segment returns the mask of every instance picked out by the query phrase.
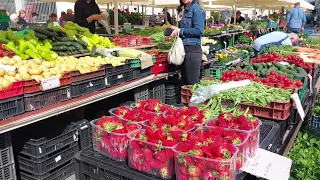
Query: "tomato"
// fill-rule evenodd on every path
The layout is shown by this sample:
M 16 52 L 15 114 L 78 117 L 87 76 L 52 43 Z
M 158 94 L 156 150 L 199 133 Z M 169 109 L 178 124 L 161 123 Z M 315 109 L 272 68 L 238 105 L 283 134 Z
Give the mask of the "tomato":
M 285 85 L 288 86 L 292 86 L 292 81 L 288 79 L 287 80 L 283 80 L 285 81 Z
M 222 76 L 221 79 L 221 81 L 226 82 L 227 78 L 224 76 Z
M 2 44 L 0 44 L 0 49 L 4 51 L 6 50 L 5 46 Z
M 299 88 L 303 86 L 304 85 L 302 81 L 301 80 L 297 80 L 299 81 L 295 81 L 297 82 L 295 83 L 298 88 L 299 86 Z

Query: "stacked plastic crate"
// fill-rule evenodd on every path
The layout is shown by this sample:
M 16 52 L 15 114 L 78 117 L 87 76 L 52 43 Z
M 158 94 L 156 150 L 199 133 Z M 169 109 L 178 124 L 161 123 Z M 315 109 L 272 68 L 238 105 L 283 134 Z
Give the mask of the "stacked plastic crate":
M 166 83 L 166 91 L 165 89 L 166 94 L 165 99 L 165 103 L 171 105 L 176 105 L 181 103 L 181 87 L 182 83 L 180 78 L 179 75 L 174 75 L 170 77 L 169 77 Z
M 10 133 L 5 133 L 0 135 L 0 153 L 1 151 L 0 158 L 0 179 L 3 180 L 15 180 L 16 178 L 15 164 L 14 159 L 12 146 Z
M 21 114 L 22 114 L 26 111 L 24 110 L 23 93 L 23 85 L 21 81 L 19 82 L 14 82 L 8 89 L 0 91 L 0 119 L 4 119 L 15 116 Z
M 166 88 L 165 79 L 160 79 L 162 80 L 155 81 L 150 84 L 149 85 L 150 98 L 153 99 L 159 99 L 163 102 L 165 102 L 166 98 L 165 100 Z
M 110 66 L 112 65 L 108 65 L 106 66 L 106 70 L 105 83 L 107 88 L 116 86 L 130 81 L 133 79 L 132 69 L 129 66 L 129 64 L 123 64 L 125 65 L 114 67 Z
M 74 173 L 74 165 L 73 161 L 75 153 L 79 151 L 82 147 L 83 148 L 90 146 L 91 142 L 90 127 L 89 122 L 84 120 L 76 123 L 72 123 L 65 128 L 62 133 L 56 136 L 52 136 L 48 135 L 49 133 L 56 134 L 60 130 L 54 130 L 54 132 L 49 132 L 46 128 L 42 131 L 48 131 L 46 132 L 42 132 L 40 130 L 29 138 L 21 144 L 15 147 L 16 156 L 19 172 L 19 176 L 21 180 L 43 180 L 64 179 L 68 177 Z

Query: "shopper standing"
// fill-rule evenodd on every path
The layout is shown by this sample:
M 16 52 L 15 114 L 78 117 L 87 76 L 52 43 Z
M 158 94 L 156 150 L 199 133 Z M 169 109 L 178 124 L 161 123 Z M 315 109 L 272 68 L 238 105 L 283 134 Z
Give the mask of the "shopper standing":
M 75 4 L 74 11 L 75 9 L 74 15 L 75 13 L 75 23 L 83 27 L 85 27 L 89 29 L 91 33 L 95 33 L 95 22 L 105 17 L 104 16 L 103 13 L 102 15 L 99 8 L 95 0 L 77 0 Z
M 24 10 L 20 10 L 19 13 L 18 20 L 17 24 L 20 25 L 26 25 L 27 23 L 25 19 L 26 17 L 26 12 Z
M 306 22 L 306 15 L 304 11 L 300 8 L 300 3 L 298 2 L 294 4 L 294 7 L 295 8 L 291 9 L 286 18 L 286 24 L 284 28 L 285 30 L 287 27 L 288 32 L 293 33 L 300 34 L 300 32 L 304 30 L 304 26 Z
M 202 61 L 201 36 L 202 37 L 204 31 L 205 19 L 205 15 L 204 11 L 199 4 L 199 0 L 180 0 L 180 4 L 184 7 L 184 12 L 180 24 L 180 28 L 174 27 L 173 25 L 173 31 L 171 37 L 178 37 L 182 38 L 185 50 L 185 57 L 184 61 L 181 66 L 181 72 L 183 83 L 186 85 L 192 85 L 200 82 L 200 69 Z

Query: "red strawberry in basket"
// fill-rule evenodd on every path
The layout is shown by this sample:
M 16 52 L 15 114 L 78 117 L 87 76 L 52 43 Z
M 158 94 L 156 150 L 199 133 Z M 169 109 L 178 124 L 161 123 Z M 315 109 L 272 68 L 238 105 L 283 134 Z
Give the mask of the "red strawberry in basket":
M 169 115 L 165 118 L 164 122 L 167 124 L 171 125 L 172 126 L 176 125 L 179 121 L 180 120 L 177 121 L 175 117 L 171 115 Z
M 130 108 L 124 106 L 120 106 L 119 109 L 118 107 L 115 113 L 117 116 L 124 117 L 127 112 L 131 111 Z
M 183 112 L 184 114 L 184 110 L 182 109 L 178 109 L 173 112 L 173 116 L 178 119 L 179 118 L 183 115 L 184 115 Z
M 240 130 L 251 130 L 252 129 L 252 125 L 251 122 L 247 121 L 245 122 L 243 122 L 239 127 Z
M 159 112 L 160 108 L 160 104 L 158 103 L 149 103 L 145 106 L 145 110 L 148 111 L 155 112 Z
M 231 152 L 228 149 L 227 144 L 217 143 L 213 143 L 210 145 L 210 149 L 212 153 L 215 157 L 219 157 L 225 159 L 230 159 L 232 156 Z
M 159 125 L 157 124 L 161 123 L 162 120 L 160 116 L 156 114 L 152 113 L 149 115 L 149 123 L 148 121 L 149 126 L 155 125 Z
M 180 170 L 179 174 L 188 176 L 189 175 L 188 170 L 186 166 L 181 165 L 179 168 L 179 172 Z
M 188 169 L 188 175 L 192 177 L 199 177 L 201 174 L 201 169 L 199 167 L 195 166 L 189 166 Z
M 146 147 L 146 148 L 142 150 L 145 158 L 147 162 L 148 161 L 153 159 L 153 152 L 150 148 Z
M 205 180 L 215 180 L 215 176 L 216 177 L 218 173 L 216 171 L 210 170 L 206 170 L 202 172 L 202 178 Z
M 238 116 L 235 120 L 235 123 L 240 124 L 246 123 L 247 121 L 246 117 L 243 115 Z
M 162 162 L 162 163 L 166 163 L 170 160 L 169 159 L 166 154 L 164 150 L 160 150 L 162 151 L 157 152 L 154 157 L 155 157 L 155 159 Z
M 171 170 L 167 167 L 162 167 L 160 170 L 160 175 L 162 178 L 166 178 L 170 176 L 171 172 Z
M 183 152 L 186 152 L 192 149 L 194 145 L 194 142 L 187 141 L 183 141 L 181 142 L 177 145 L 176 150 Z
M 219 115 L 218 118 L 219 119 L 225 120 L 226 122 L 230 122 L 234 121 L 234 117 L 232 113 L 228 112 L 230 113 L 224 113 Z

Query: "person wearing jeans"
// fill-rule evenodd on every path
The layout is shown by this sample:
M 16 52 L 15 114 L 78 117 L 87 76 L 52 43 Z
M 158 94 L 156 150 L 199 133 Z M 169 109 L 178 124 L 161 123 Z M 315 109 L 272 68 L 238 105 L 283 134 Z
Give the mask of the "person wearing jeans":
M 296 2 L 293 9 L 291 9 L 286 18 L 286 24 L 284 28 L 288 30 L 289 33 L 293 33 L 300 34 L 300 32 L 304 30 L 304 26 L 306 22 L 306 15 L 304 11 L 300 8 L 300 3 L 298 2 L 297 4 Z
M 205 12 L 201 7 L 198 0 L 180 0 L 181 5 L 184 9 L 183 15 L 181 20 L 179 28 L 173 26 L 172 28 L 174 29 L 170 37 L 175 37 L 179 36 L 183 41 L 184 46 L 185 50 L 185 57 L 184 61 L 181 65 L 181 72 L 182 80 L 184 85 L 192 85 L 200 82 L 200 71 L 202 60 L 201 38 L 204 32 L 205 20 Z

